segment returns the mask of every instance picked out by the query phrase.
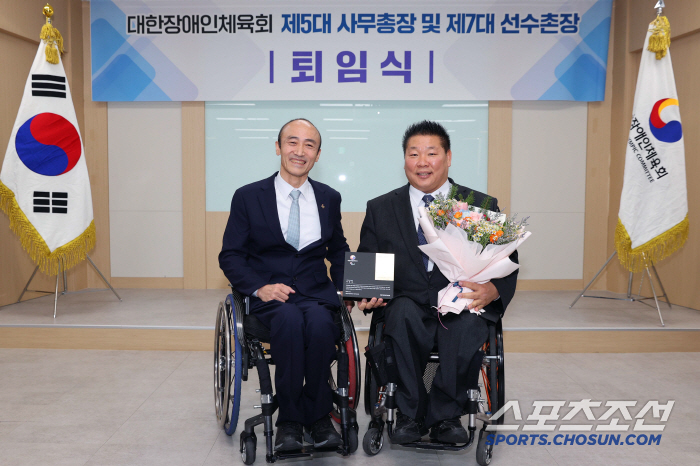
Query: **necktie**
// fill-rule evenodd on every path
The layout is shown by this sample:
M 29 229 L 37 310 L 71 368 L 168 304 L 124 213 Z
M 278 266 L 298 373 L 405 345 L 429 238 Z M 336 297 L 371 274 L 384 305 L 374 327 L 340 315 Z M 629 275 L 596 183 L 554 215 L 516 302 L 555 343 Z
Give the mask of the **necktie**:
M 298 200 L 301 193 L 299 190 L 294 190 L 290 192 L 292 200 L 289 217 L 286 241 L 296 249 L 298 250 L 300 238 L 300 213 L 299 202 Z
M 419 243 L 419 245 L 423 245 L 428 244 L 421 226 L 419 225 L 417 232 Z M 426 209 L 434 199 L 433 195 L 425 194 L 422 199 L 425 204 Z M 426 272 L 428 269 L 429 261 L 429 257 L 425 253 L 421 252 L 424 265 Z

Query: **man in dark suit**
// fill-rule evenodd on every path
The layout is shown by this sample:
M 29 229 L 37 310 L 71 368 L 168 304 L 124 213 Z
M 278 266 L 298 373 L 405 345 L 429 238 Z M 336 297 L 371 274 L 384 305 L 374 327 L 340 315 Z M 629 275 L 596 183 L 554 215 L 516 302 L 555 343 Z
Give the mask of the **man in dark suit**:
M 275 379 L 279 409 L 275 447 L 277 451 L 294 450 L 302 447 L 303 426 L 309 431 L 316 447 L 337 448 L 342 442 L 329 417 L 332 406 L 332 392 L 328 382 L 330 366 L 335 354 L 335 342 L 339 336 L 339 328 L 334 324 L 333 313 L 337 312 L 338 300 L 336 288 L 342 283 L 344 253 L 349 250 L 341 225 L 341 195 L 328 186 L 309 179 L 308 174 L 320 157 L 321 137 L 315 126 L 305 119 L 296 119 L 282 126 L 276 144 L 276 152 L 281 158 L 280 171 L 271 177 L 240 188 L 233 195 L 230 214 L 219 259 L 220 266 L 233 287 L 242 293 L 251 296 L 250 310 L 271 332 L 271 353 L 276 365 Z M 328 277 L 324 258 L 330 262 L 332 282 Z
M 380 299 L 364 300 L 358 304 L 359 310 L 376 309 L 386 313 L 385 334 L 393 345 L 399 377 L 396 400 L 399 411 L 392 439 L 393 443 L 406 443 L 419 440 L 431 426 L 430 438 L 451 443 L 465 443 L 468 436 L 459 419 L 467 403 L 467 389 L 476 387 L 477 380 L 469 380 L 467 369 L 472 358 L 488 337 L 487 320 L 495 322 L 502 316 L 515 291 L 517 271 L 507 277 L 482 284 L 460 281 L 460 285 L 475 291 L 459 295 L 474 300 L 469 307 L 481 315 L 466 310 L 459 314 L 449 313 L 438 319 L 436 309 L 438 292 L 449 284 L 448 280 L 418 248 L 418 244 L 425 244 L 425 238 L 418 224 L 418 207 L 429 203 L 438 193 L 447 195 L 454 182 L 447 177 L 452 158 L 449 135 L 439 123 L 424 121 L 410 126 L 405 132 L 403 140 L 405 171 L 409 184 L 368 202 L 358 252 L 395 253 L 394 298 L 387 304 Z M 434 379 L 430 394 L 426 393 L 422 378 L 430 352 L 436 343 L 440 356 L 440 365 Z M 474 191 L 475 204 L 480 206 L 487 195 Z M 466 198 L 472 190 L 460 186 L 457 192 Z M 493 198 L 490 209 L 498 212 L 497 201 Z M 517 251 L 509 258 L 517 263 Z

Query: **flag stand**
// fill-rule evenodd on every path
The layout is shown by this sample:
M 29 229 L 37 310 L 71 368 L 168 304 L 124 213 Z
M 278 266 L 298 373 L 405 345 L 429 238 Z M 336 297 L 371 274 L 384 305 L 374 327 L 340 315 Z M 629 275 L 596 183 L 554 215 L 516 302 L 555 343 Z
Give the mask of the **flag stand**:
M 618 300 L 635 302 L 639 302 L 653 308 L 657 309 L 662 327 L 665 326 L 661 312 L 659 303 L 661 298 L 664 298 L 670 309 L 672 309 L 668 296 L 664 288 L 654 264 L 649 267 L 644 267 L 649 280 L 653 296 L 649 297 L 642 297 L 641 292 L 644 279 L 644 274 L 642 274 L 638 292 L 636 296 L 632 295 L 633 272 L 629 273 L 627 296 L 624 298 L 589 295 L 585 294 L 593 283 L 606 267 L 617 253 L 617 251 L 615 251 L 578 296 L 575 299 L 569 307 L 571 309 L 581 297 L 592 298 Z M 651 267 L 663 295 L 657 295 L 653 280 L 650 271 Z M 652 299 L 655 301 L 655 307 L 644 301 Z
M 48 294 L 55 293 L 54 302 L 54 318 L 56 318 L 58 297 L 59 297 L 59 279 L 62 274 L 63 278 L 63 291 L 60 292 L 60 295 L 64 295 L 72 293 L 78 293 L 81 291 L 68 292 L 66 271 L 61 260 L 59 263 L 59 268 L 56 277 L 56 282 L 55 291 L 33 290 L 29 290 L 28 288 L 40 266 L 36 267 L 33 272 L 18 299 L 17 303 L 21 302 L 22 297 L 27 291 L 32 292 L 44 293 Z M 104 282 L 119 300 L 121 303 L 122 299 L 94 263 L 88 254 L 86 254 L 87 259 L 93 268 L 98 274 Z M 90 291 L 106 291 L 107 287 L 103 289 L 89 290 Z

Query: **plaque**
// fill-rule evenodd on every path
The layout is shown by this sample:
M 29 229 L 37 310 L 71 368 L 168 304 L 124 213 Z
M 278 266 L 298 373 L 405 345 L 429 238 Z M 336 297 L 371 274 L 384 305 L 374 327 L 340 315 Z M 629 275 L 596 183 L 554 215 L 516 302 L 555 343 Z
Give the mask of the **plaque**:
M 386 301 L 393 297 L 394 285 L 394 254 L 351 252 L 346 252 L 345 257 L 343 293 L 344 299 L 381 298 Z

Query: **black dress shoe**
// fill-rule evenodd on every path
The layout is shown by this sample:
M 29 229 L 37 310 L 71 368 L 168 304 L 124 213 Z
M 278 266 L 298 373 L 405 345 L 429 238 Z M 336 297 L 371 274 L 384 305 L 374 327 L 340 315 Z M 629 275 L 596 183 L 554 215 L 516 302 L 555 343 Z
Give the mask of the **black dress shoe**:
M 427 433 L 419 422 L 397 411 L 396 421 L 396 425 L 390 438 L 392 443 L 397 444 L 401 444 L 413 442 L 420 440 L 425 433 Z
M 303 429 L 301 424 L 296 422 L 280 422 L 277 427 L 277 433 L 275 437 L 275 451 L 287 451 L 300 450 L 303 446 Z
M 336 430 L 331 421 L 330 417 L 326 415 L 314 423 L 308 431 L 313 441 L 314 448 L 335 449 L 342 445 L 342 439 L 340 435 Z
M 467 443 L 469 437 L 467 432 L 462 425 L 459 418 L 452 419 L 441 421 L 432 427 L 430 431 L 430 438 L 439 442 L 456 444 L 463 443 Z

